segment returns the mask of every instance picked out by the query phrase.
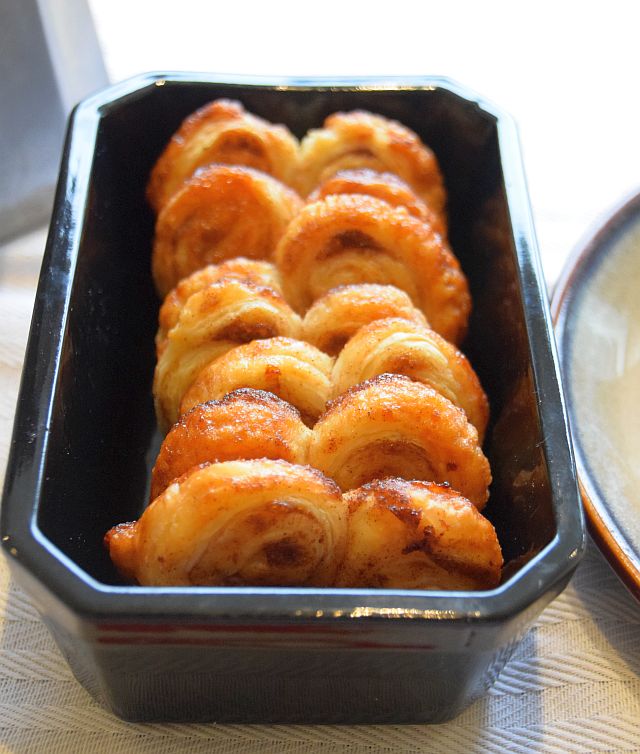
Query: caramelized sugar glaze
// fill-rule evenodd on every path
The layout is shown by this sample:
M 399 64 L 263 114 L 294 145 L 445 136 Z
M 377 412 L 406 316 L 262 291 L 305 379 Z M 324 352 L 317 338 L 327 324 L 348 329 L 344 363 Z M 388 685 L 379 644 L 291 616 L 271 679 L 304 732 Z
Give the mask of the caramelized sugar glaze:
M 471 304 L 467 281 L 447 240 L 446 194 L 435 155 L 413 132 L 396 122 L 367 112 L 335 113 L 298 143 L 289 131 L 246 112 L 240 103 L 218 99 L 188 117 L 156 162 L 146 194 L 158 216 L 151 266 L 161 298 L 154 393 L 159 425 L 168 431 L 153 469 L 149 505 L 138 522 L 115 526 L 104 540 L 122 577 L 143 585 L 267 585 L 354 586 L 423 589 L 489 589 L 499 583 L 502 557 L 493 525 L 479 512 L 488 500 L 491 472 L 481 447 L 489 412 L 486 395 L 468 360 L 457 347 L 465 337 Z

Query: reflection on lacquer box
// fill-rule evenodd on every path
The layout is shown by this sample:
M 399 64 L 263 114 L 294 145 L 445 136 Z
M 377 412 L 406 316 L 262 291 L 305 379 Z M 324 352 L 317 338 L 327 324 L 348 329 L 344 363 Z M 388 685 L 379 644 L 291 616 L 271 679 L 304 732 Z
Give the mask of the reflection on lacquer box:
M 246 722 L 438 722 L 452 717 L 487 690 L 534 617 L 565 587 L 583 552 L 584 531 L 549 319 L 515 128 L 508 116 L 446 79 L 252 82 L 195 74 L 146 75 L 115 86 L 81 103 L 72 116 L 28 348 L 3 503 L 2 540 L 18 580 L 29 590 L 76 676 L 102 704 L 130 720 L 206 720 Z M 494 478 L 486 514 L 495 525 L 506 559 L 500 587 L 484 592 L 434 592 L 401 590 L 221 587 L 159 588 L 123 586 L 101 543 L 108 527 L 139 517 L 158 443 L 151 393 L 158 303 L 149 272 L 154 219 L 144 197 L 148 171 L 185 116 L 217 97 L 240 99 L 249 111 L 290 128 L 299 137 L 334 111 L 364 108 L 401 121 L 432 147 L 440 162 L 448 192 L 450 241 L 469 279 L 474 306 L 465 348 L 490 398 L 492 416 L 485 444 Z

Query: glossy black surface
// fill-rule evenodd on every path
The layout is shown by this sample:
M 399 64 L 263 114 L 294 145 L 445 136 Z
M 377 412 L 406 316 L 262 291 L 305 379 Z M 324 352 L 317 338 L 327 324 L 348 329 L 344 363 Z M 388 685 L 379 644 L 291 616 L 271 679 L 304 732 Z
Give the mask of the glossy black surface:
M 144 76 L 116 86 L 82 103 L 72 117 L 27 353 L 2 512 L 2 542 L 19 578 L 30 591 L 79 680 L 102 702 L 127 719 L 325 722 L 441 721 L 457 713 L 491 685 L 518 638 L 542 608 L 565 586 L 582 553 L 584 533 L 549 321 L 515 130 L 510 119 L 453 83 L 442 79 L 336 82 L 214 83 L 201 75 L 177 74 L 169 76 Z M 490 593 L 455 593 L 378 590 L 125 587 L 120 583 L 102 547 L 102 536 L 111 525 L 139 516 L 157 444 L 150 389 L 154 364 L 153 341 L 158 306 L 149 275 L 153 219 L 143 197 L 148 173 L 161 149 L 186 115 L 214 97 L 238 97 L 250 111 L 288 125 L 299 137 L 336 109 L 365 108 L 403 121 L 433 147 L 442 167 L 449 195 L 451 242 L 471 283 L 474 311 L 466 349 L 489 395 L 493 414 L 486 446 L 495 478 L 487 514 L 497 527 L 507 562 L 503 585 Z

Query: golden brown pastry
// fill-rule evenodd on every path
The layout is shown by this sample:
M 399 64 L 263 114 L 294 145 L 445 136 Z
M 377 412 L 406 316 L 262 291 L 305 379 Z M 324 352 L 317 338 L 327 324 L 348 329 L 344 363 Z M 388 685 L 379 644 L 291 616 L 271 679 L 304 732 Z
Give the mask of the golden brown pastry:
M 283 337 L 253 341 L 234 348 L 204 368 L 198 375 L 182 400 L 180 411 L 184 413 L 197 404 L 208 400 L 217 399 L 239 387 L 247 387 L 271 392 L 294 406 L 299 411 L 305 423 L 312 426 L 325 408 L 331 389 L 331 374 L 333 359 L 306 342 Z
M 448 340 L 458 343 L 464 337 L 471 305 L 467 282 L 457 260 L 442 237 L 428 225 L 413 217 L 404 208 L 394 207 L 381 200 L 365 195 L 330 195 L 323 200 L 306 205 L 292 221 L 276 249 L 275 260 L 281 272 L 284 294 L 297 311 L 303 312 L 317 299 L 332 288 L 345 284 L 364 283 L 390 284 L 404 290 L 425 314 L 432 327 Z
M 343 587 L 455 590 L 471 590 L 492 589 L 499 584 L 503 560 L 500 546 L 493 526 L 469 501 L 455 491 L 433 483 L 392 478 L 381 481 L 377 480 L 343 495 L 349 507 L 348 532 L 346 554 L 337 577 L 336 586 Z
M 161 350 L 155 372 L 153 389 L 159 426 L 166 429 L 177 420 L 181 400 L 197 375 L 205 366 L 237 345 L 257 339 L 274 337 L 280 335 L 297 338 L 300 334 L 301 320 L 280 295 L 272 289 L 233 279 L 224 279 L 192 295 L 182 309 L 177 323 L 168 333 L 165 346 Z
M 406 183 L 395 174 L 387 172 L 378 172 L 374 170 L 364 168 L 351 170 L 342 170 L 323 181 L 308 197 L 308 203 L 320 200 L 332 194 L 362 194 L 372 196 L 385 201 L 393 206 L 404 206 L 412 216 L 430 224 L 436 233 L 445 234 L 446 230 L 443 216 L 433 211 L 421 200 L 417 196 Z
M 144 586 L 237 585 L 274 586 L 328 586 L 332 584 L 344 553 L 346 534 L 346 509 L 337 486 L 314 469 L 278 460 L 260 459 L 207 464 L 196 468 L 174 482 L 150 504 L 138 521 L 113 527 L 105 536 L 105 542 L 114 563 L 123 576 Z
M 298 141 L 284 125 L 275 125 L 261 118 L 246 112 L 241 103 L 233 100 L 220 99 L 203 106 L 184 121 L 163 152 L 153 168 L 147 189 L 147 198 L 154 210 L 158 213 L 168 200 L 199 167 L 215 163 L 247 166 L 269 174 L 288 185 L 293 185 L 298 172 Z
M 281 294 L 281 286 L 279 274 L 276 267 L 272 263 L 264 261 L 247 259 L 243 257 L 238 257 L 216 265 L 209 265 L 193 273 L 179 282 L 166 297 L 159 311 L 159 328 L 156 338 L 156 346 L 160 351 L 168 333 L 177 323 L 181 310 L 189 297 L 210 285 L 225 278 L 233 278 L 238 280 L 272 288 Z
M 162 208 L 157 219 L 152 257 L 153 278 L 159 295 L 164 296 L 186 276 L 210 263 L 217 263 L 239 256 L 257 259 L 269 259 L 292 217 L 301 209 L 302 201 L 295 192 L 267 174 L 246 167 L 215 164 L 205 167 L 183 183 Z
M 356 284 L 342 286 L 332 289 L 315 301 L 305 314 L 303 321 L 303 338 L 332 356 L 338 354 L 344 345 L 361 327 L 378 319 L 393 317 L 401 317 L 422 325 L 427 326 L 427 321 L 423 313 L 413 305 L 408 295 L 393 285 Z
M 464 411 L 469 421 L 476 427 L 481 444 L 484 437 L 489 413 L 488 401 L 477 376 L 466 357 L 456 348 L 428 327 L 398 318 L 390 318 L 376 321 L 361 328 L 344 347 L 336 361 L 332 375 L 333 388 L 332 397 L 336 397 L 352 386 L 384 373 L 402 374 L 431 387 Z
M 343 169 L 367 168 L 382 172 L 391 172 L 403 179 L 424 202 L 435 212 L 444 216 L 446 196 L 438 163 L 433 153 L 419 138 L 415 133 L 397 121 L 363 111 L 335 113 L 326 118 L 323 128 L 310 130 L 304 138 L 300 147 L 300 187 L 303 194 L 308 194 L 323 181 Z
M 174 480 L 195 466 L 205 462 L 215 462 L 261 458 L 280 459 L 299 464 L 306 464 L 311 432 L 303 423 L 297 410 L 292 406 L 271 393 L 260 390 L 238 389 L 217 400 L 196 405 L 173 426 L 162 443 L 152 474 L 150 496 L 153 501 Z
M 310 464 L 335 480 L 343 490 L 349 490 L 375 479 L 396 476 L 406 479 L 418 479 L 449 484 L 481 509 L 487 500 L 491 474 L 489 464 L 479 445 L 477 430 L 468 422 L 464 412 L 431 388 L 401 375 L 385 374 L 353 387 L 332 402 L 314 427 L 308 458 Z

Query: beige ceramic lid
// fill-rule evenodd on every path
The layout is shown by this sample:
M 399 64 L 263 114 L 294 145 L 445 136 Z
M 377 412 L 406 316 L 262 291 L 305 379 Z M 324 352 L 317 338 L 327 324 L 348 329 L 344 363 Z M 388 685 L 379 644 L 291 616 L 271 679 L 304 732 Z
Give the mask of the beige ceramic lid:
M 591 534 L 629 589 L 640 599 L 640 197 L 639 193 L 616 209 L 577 250 L 567 266 L 554 293 L 552 307 L 581 490 Z

